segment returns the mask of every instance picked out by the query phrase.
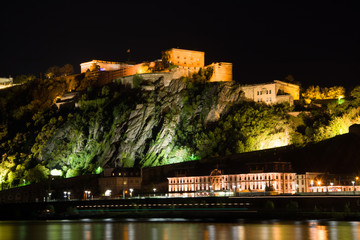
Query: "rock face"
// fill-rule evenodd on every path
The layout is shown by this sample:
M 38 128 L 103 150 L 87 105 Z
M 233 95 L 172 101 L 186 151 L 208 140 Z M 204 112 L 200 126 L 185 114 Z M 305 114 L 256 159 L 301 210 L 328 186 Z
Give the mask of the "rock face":
M 229 110 L 231 106 L 242 101 L 242 94 L 240 85 L 234 82 L 224 82 L 201 84 L 188 83 L 185 79 L 169 79 L 172 74 L 152 74 L 142 75 L 142 79 L 135 84 L 130 84 L 132 79 L 128 77 L 119 80 L 117 84 L 138 89 L 138 98 L 132 97 L 131 109 L 126 114 L 122 111 L 115 111 L 116 105 L 111 108 L 107 116 L 103 116 L 103 107 L 99 107 L 90 117 L 83 106 L 82 112 L 75 116 L 56 130 L 52 137 L 42 149 L 38 159 L 47 162 L 50 168 L 61 168 L 65 171 L 76 168 L 84 168 L 92 165 L 125 166 L 129 167 L 134 165 L 151 166 L 180 162 L 190 160 L 193 153 L 179 141 L 179 131 L 187 132 L 179 128 L 194 127 L 192 120 L 197 119 L 197 124 L 205 125 L 219 120 L 221 116 Z M 121 117 L 122 121 L 115 121 Z
M 226 112 L 232 105 L 241 102 L 241 89 L 239 84 L 233 82 L 213 83 L 209 83 L 206 87 L 197 97 L 200 100 L 196 102 L 193 113 L 185 116 L 184 110 L 185 98 L 188 94 L 189 89 L 182 79 L 176 79 L 167 83 L 162 78 L 154 82 L 155 88 L 152 92 L 144 92 L 147 96 L 147 102 L 137 104 L 135 109 L 133 109 L 127 121 L 123 126 L 116 128 L 114 136 L 110 144 L 109 151 L 105 154 L 104 163 L 115 163 L 119 165 L 132 165 L 138 161 L 144 166 L 149 166 L 158 165 L 164 163 L 174 163 L 180 160 L 186 154 L 186 150 L 175 146 L 176 130 L 181 121 L 186 121 L 198 114 L 206 115 L 204 124 L 210 122 L 219 120 L 220 116 Z

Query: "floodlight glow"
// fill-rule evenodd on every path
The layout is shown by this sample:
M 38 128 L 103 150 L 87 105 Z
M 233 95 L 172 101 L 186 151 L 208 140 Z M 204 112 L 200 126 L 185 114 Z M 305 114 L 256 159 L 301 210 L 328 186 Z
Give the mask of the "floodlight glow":
M 53 171 L 52 169 L 50 173 L 51 175 L 52 176 L 62 176 L 62 171 L 57 169 L 53 169 Z

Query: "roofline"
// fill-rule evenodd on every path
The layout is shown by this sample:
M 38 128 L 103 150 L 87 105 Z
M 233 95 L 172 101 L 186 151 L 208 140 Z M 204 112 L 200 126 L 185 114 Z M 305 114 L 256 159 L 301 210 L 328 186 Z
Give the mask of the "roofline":
M 84 64 L 93 63 L 91 62 L 103 63 L 118 64 L 127 64 L 123 62 L 106 61 L 104 60 L 99 60 L 93 59 L 93 60 L 81 63 L 80 64 L 80 65 Z
M 204 51 L 194 50 L 185 49 L 177 48 L 170 48 L 172 49 L 168 49 L 164 51 L 178 50 L 183 51 L 188 51 L 195 52 L 206 53 Z

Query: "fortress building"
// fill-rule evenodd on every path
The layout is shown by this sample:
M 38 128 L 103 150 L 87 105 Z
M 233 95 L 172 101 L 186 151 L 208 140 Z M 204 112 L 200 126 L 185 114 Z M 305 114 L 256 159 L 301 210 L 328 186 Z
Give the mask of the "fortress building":
M 98 74 L 102 84 L 108 83 L 116 79 L 122 79 L 129 76 L 124 81 L 132 82 L 132 76 L 136 74 L 141 74 L 146 79 L 152 79 L 152 74 L 154 78 L 159 79 L 160 75 L 169 83 L 172 79 L 183 77 L 190 77 L 201 69 L 212 69 L 212 74 L 208 82 L 224 82 L 233 81 L 232 63 L 224 62 L 215 62 L 205 66 L 205 52 L 201 51 L 188 50 L 184 49 L 173 48 L 163 52 L 163 58 L 159 60 L 134 64 L 96 60 L 85 62 L 80 64 L 82 73 L 87 72 Z M 272 81 L 274 82 L 242 86 L 243 95 L 246 100 L 269 104 L 274 104 L 288 102 L 291 106 L 295 100 L 299 100 L 300 96 L 300 87 L 297 85 L 277 80 Z M 157 68 L 156 65 L 162 64 L 162 61 L 166 61 L 170 67 L 168 68 Z
M 292 105 L 295 100 L 299 100 L 300 94 L 300 87 L 297 85 L 277 80 L 273 80 L 275 81 L 271 83 L 267 83 L 251 85 L 243 86 L 242 89 L 245 98 L 250 101 L 260 102 L 268 104 L 274 104 L 288 102 Z
M 205 57 L 205 53 L 201 51 L 188 50 L 182 49 L 173 48 L 164 52 L 168 55 L 168 60 L 171 64 L 183 67 L 192 67 L 198 70 L 203 67 L 204 67 Z
M 173 48 L 164 52 L 168 58 L 169 63 L 178 66 L 180 70 L 185 70 L 187 73 L 187 77 L 194 73 L 198 72 L 202 68 L 212 68 L 213 74 L 209 82 L 219 82 L 232 81 L 232 63 L 220 62 L 213 63 L 209 65 L 205 66 L 205 52 Z
M 213 68 L 213 74 L 209 82 L 232 81 L 232 64 L 223 62 L 215 63 L 205 66 L 205 52 L 183 49 L 173 48 L 163 52 L 163 57 L 167 62 L 176 67 L 171 69 L 175 76 L 179 76 L 190 77 L 193 73 L 197 73 L 202 68 Z M 153 61 L 149 63 L 145 62 L 133 65 L 127 63 L 97 60 L 91 60 L 93 61 L 85 62 L 80 64 L 81 69 L 81 73 L 90 72 L 107 72 L 107 80 L 114 80 L 123 77 L 139 74 L 150 73 L 143 70 L 149 67 L 153 67 L 158 63 L 162 61 L 160 60 Z M 152 72 L 152 73 L 169 72 L 169 69 L 163 69 L 165 70 Z

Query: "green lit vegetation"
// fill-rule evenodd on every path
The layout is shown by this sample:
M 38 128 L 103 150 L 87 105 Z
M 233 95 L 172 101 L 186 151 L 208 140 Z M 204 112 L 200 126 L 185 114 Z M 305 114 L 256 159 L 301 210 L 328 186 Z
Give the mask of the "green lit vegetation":
M 83 174 L 100 174 L 105 164 L 116 162 L 123 166 L 152 166 L 197 160 L 203 158 L 258 150 L 290 145 L 301 147 L 311 143 L 318 142 L 348 132 L 348 127 L 355 123 L 360 123 L 360 87 L 356 87 L 346 96 L 343 87 L 324 88 L 312 87 L 304 91 L 304 97 L 313 100 L 335 98 L 319 107 L 310 107 L 305 110 L 303 102 L 291 107 L 285 104 L 271 106 L 241 101 L 226 108 L 216 120 L 208 121 L 208 115 L 224 100 L 217 94 L 224 83 L 206 83 L 213 72 L 209 71 L 201 71 L 190 78 L 184 78 L 171 87 L 180 86 L 175 94 L 165 88 L 157 87 L 156 91 L 142 91 L 141 86 L 147 82 L 138 75 L 135 79 L 135 88 L 131 89 L 116 82 L 96 89 L 92 84 L 92 80 L 84 75 L 60 76 L 55 73 L 56 77 L 50 74 L 48 79 L 37 79 L 32 76 L 22 76 L 17 79 L 22 85 L 0 91 L 0 154 L 0 189 L 24 185 L 47 179 L 50 173 L 55 173 L 64 177 L 72 177 Z M 77 90 L 81 92 L 79 107 L 59 110 L 54 106 L 55 100 L 69 90 Z M 288 114 L 293 111 L 303 111 L 295 117 Z M 234 94 L 235 85 L 229 89 L 227 94 Z M 339 105 L 338 96 L 344 96 Z

